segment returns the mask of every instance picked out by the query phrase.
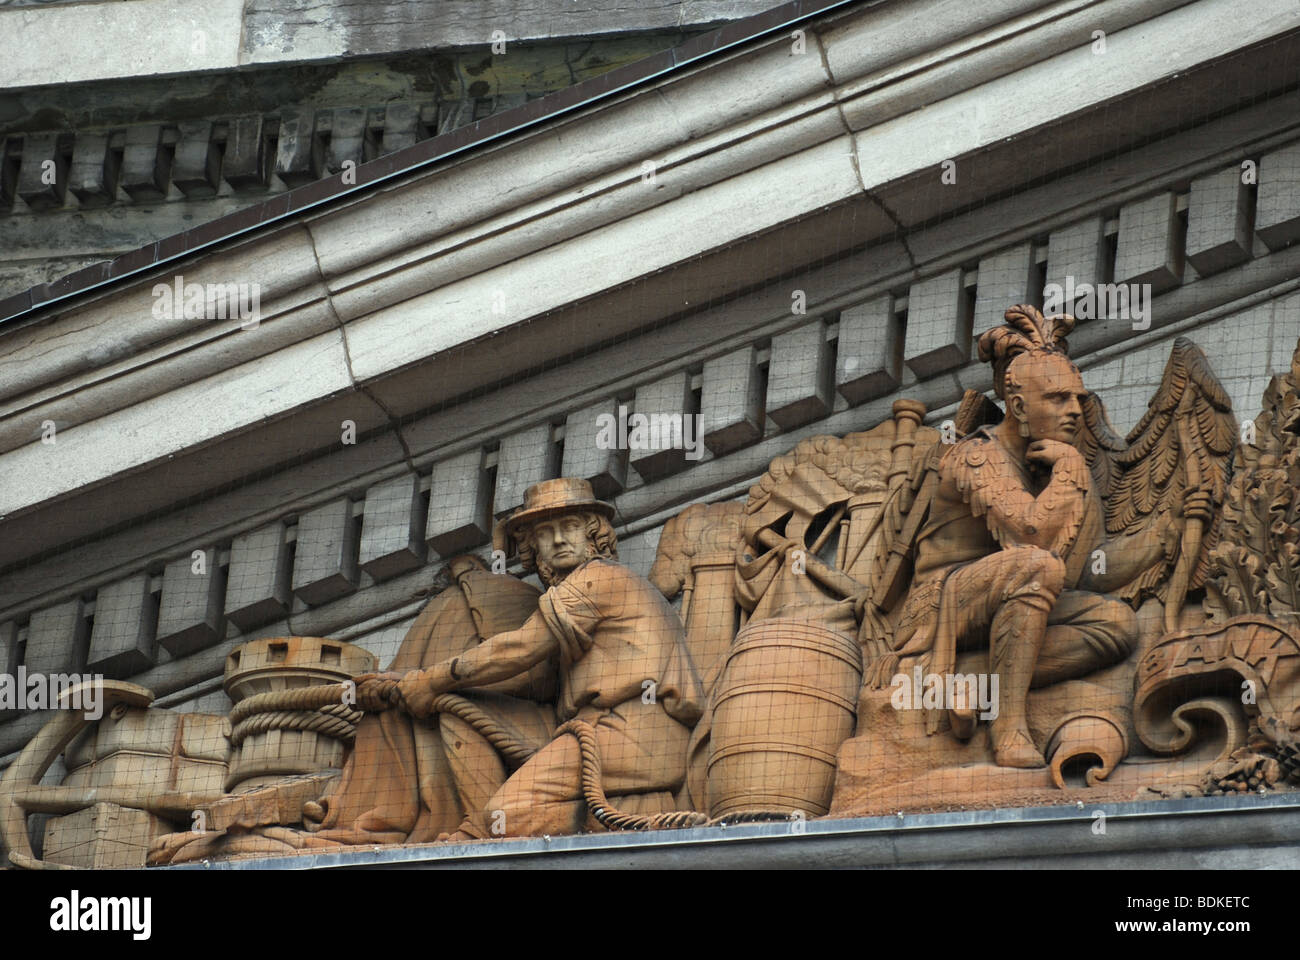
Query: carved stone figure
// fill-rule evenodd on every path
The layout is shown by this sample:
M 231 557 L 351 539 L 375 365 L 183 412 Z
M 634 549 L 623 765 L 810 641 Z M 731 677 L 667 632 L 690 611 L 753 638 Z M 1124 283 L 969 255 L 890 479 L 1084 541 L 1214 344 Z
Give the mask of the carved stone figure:
M 1290 373 L 1270 383 L 1261 417 L 1241 430 L 1203 352 L 1180 336 L 1147 412 L 1126 438 L 1118 437 L 1066 351 L 1073 320 L 1019 305 L 978 342 L 1005 410 L 974 390 L 940 429 L 922 425 L 924 405 L 901 398 L 891 418 L 859 434 L 808 437 L 771 463 L 744 501 L 691 505 L 665 524 L 649 580 L 617 563 L 611 505 L 596 500 L 586 481 L 566 477 L 529 487 L 523 507 L 498 525 L 494 547 L 516 553 L 545 591 L 463 556 L 448 563 L 451 582 L 419 614 L 387 672 L 281 692 L 259 706 L 309 730 L 364 709 L 344 766 L 216 798 L 185 797 L 205 813 L 208 832 L 164 835 L 151 846 L 150 863 L 361 844 L 466 841 L 600 829 L 647 829 L 777 817 L 853 816 L 987 804 L 1023 806 L 1086 797 L 1100 801 L 1281 789 L 1300 783 L 1300 646 L 1293 620 L 1300 611 L 1300 347 Z M 20 835 L 27 810 L 53 803 L 36 783 L 63 742 L 58 723 L 0 785 L 0 839 Z M 178 830 L 187 825 L 171 795 L 144 806 Z M 59 812 L 83 811 L 88 797 L 70 792 Z M 25 848 L 13 862 L 41 866 Z
M 612 507 L 594 499 L 587 481 L 565 478 L 539 483 L 526 491 L 524 505 L 505 525 L 505 534 L 517 541 L 526 567 L 535 568 L 548 589 L 539 600 L 537 611 L 518 629 L 495 635 L 474 649 L 399 678 L 390 674 L 358 678 L 358 704 L 371 711 L 392 703 L 419 720 L 431 715 L 438 694 L 502 681 L 524 673 L 552 656 L 559 656 L 558 721 L 580 720 L 594 728 L 606 791 L 621 795 L 657 795 L 666 810 L 684 780 L 686 749 L 691 729 L 700 714 L 702 691 L 678 615 L 650 583 L 613 560 Z M 483 815 L 499 824 L 498 836 L 522 836 L 578 832 L 586 819 L 579 740 L 565 733 L 548 743 L 516 771 L 488 801 Z M 473 835 L 463 829 L 449 839 L 470 839 Z
M 1070 317 L 1044 318 L 1035 310 L 1008 313 L 1015 327 L 990 330 L 980 341 L 981 358 L 995 360 L 995 392 L 1006 401 L 1007 417 L 997 427 L 985 427 L 951 446 L 940 459 L 938 491 L 918 540 L 915 576 L 894 640 L 901 655 L 929 652 L 928 674 L 952 675 L 957 650 L 989 644 L 989 674 L 999 677 L 1000 701 L 991 731 L 995 762 L 1003 766 L 1038 768 L 1045 763 L 1027 728 L 1028 689 L 1082 676 L 1129 656 L 1139 633 L 1132 608 L 1100 593 L 1122 584 L 1167 552 L 1160 535 L 1174 527 L 1166 521 L 1140 534 L 1102 543 L 1103 515 L 1085 458 L 1074 445 L 1083 427 L 1084 405 L 1088 397 L 1078 370 L 1058 345 L 1057 337 L 1071 329 Z M 969 736 L 975 716 L 974 705 L 954 710 L 953 727 L 959 736 Z M 1109 558 L 1105 576 L 1092 574 L 1087 562 L 1098 548 Z

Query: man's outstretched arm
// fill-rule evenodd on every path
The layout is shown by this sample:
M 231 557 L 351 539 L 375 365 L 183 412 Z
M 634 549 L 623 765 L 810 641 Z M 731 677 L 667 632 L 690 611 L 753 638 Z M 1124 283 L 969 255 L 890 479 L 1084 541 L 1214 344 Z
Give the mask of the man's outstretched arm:
M 439 694 L 464 687 L 483 686 L 521 674 L 558 651 L 558 642 L 539 613 L 534 613 L 520 628 L 497 634 L 470 650 L 424 669 L 411 671 L 404 676 L 397 688 L 405 709 L 414 716 L 425 717 L 431 712 L 433 699 Z

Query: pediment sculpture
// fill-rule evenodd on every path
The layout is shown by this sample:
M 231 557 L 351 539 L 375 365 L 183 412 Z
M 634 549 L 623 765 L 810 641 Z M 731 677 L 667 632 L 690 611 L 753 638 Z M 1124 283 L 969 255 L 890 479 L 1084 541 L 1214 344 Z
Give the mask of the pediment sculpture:
M 230 716 L 245 756 L 272 731 L 292 729 L 345 742 L 332 769 L 258 765 L 214 795 L 184 798 L 203 812 L 204 831 L 191 831 L 180 800 L 136 799 L 176 829 L 153 831 L 149 863 L 387 844 L 490 842 L 502 838 L 1011 806 L 1087 803 L 1292 789 L 1300 782 L 1300 653 L 1295 626 L 1300 594 L 1300 349 L 1289 373 L 1273 378 L 1257 419 L 1240 423 L 1203 350 L 1179 336 L 1145 416 L 1122 438 L 1067 352 L 1073 318 L 1017 304 L 979 340 L 979 357 L 992 365 L 995 401 L 971 390 L 950 419 L 926 426 L 924 405 L 902 398 L 887 421 L 857 434 L 809 437 L 772 463 L 742 501 L 690 505 L 665 525 L 648 578 L 618 562 L 612 510 L 579 478 L 551 479 L 528 489 L 523 507 L 498 525 L 495 545 L 538 574 L 543 591 L 465 555 L 448 563 L 452 583 L 423 609 L 385 672 L 365 668 L 250 693 Z M 47 760 L 34 755 L 11 769 L 0 786 L 0 829 L 25 866 L 37 865 L 19 832 Z

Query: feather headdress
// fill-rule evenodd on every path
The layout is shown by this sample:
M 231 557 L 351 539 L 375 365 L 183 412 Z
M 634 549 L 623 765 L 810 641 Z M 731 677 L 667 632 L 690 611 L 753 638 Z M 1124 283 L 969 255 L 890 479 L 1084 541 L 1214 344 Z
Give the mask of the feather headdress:
M 1066 313 L 1045 318 L 1041 311 L 1031 305 L 1019 304 L 1009 308 L 1004 314 L 1005 324 L 987 331 L 980 337 L 978 348 L 980 360 L 993 363 L 995 392 L 999 398 L 1004 398 L 1006 372 L 1013 360 L 1025 353 L 1052 353 L 1068 356 L 1068 343 L 1065 337 L 1074 327 L 1075 319 Z

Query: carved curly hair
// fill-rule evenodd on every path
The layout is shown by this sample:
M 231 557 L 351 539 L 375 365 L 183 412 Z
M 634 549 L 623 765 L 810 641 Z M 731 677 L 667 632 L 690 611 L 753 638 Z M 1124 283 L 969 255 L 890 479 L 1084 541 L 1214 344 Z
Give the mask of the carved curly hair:
M 594 556 L 606 559 L 617 559 L 617 539 L 611 522 L 599 513 L 584 510 L 575 512 L 584 520 L 588 542 L 594 546 Z M 525 572 L 536 572 L 543 583 L 549 586 L 559 580 L 550 566 L 539 561 L 535 535 L 536 523 L 525 526 L 517 543 L 519 557 Z

